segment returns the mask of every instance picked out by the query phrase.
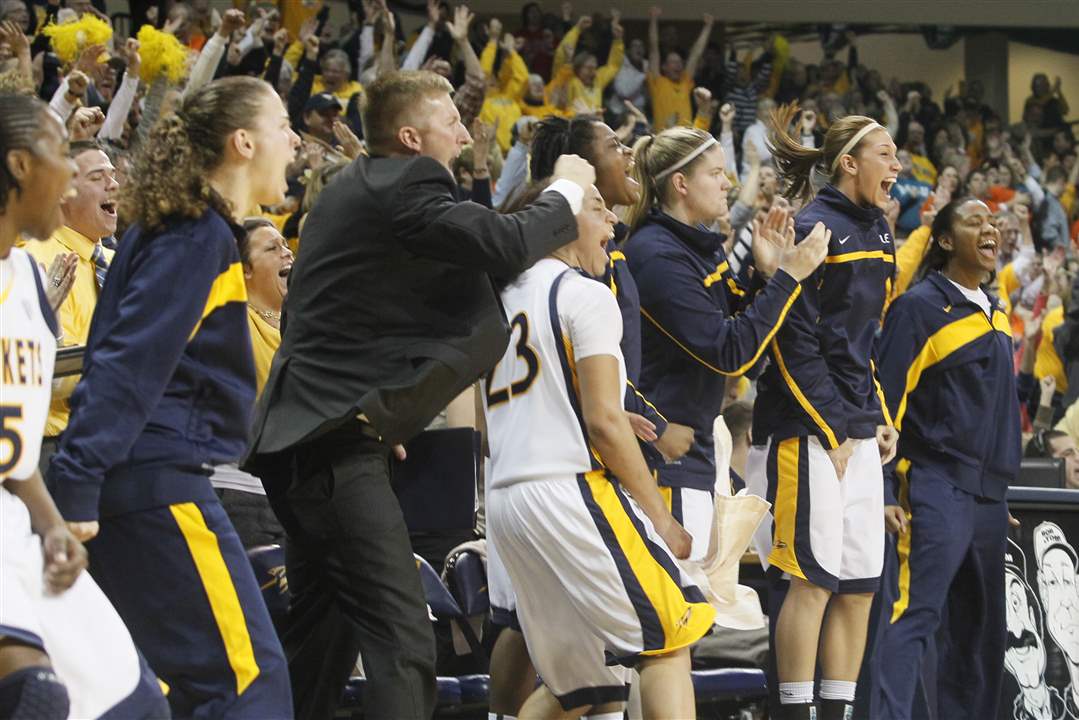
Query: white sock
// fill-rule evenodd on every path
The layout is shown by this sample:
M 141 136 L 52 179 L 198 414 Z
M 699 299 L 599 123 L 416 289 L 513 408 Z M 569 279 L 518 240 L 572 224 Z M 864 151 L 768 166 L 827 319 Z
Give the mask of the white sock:
M 488 715 L 488 720 L 516 720 L 518 719 L 514 716 L 506 714 L 493 713 L 489 712 Z
M 833 680 L 824 680 L 822 679 L 820 683 L 820 695 L 821 699 L 834 700 L 839 700 L 849 702 L 853 702 L 855 697 L 856 687 L 856 682 Z
M 784 705 L 799 704 L 809 704 L 813 702 L 814 681 L 805 681 L 803 682 L 791 682 L 779 684 L 779 693 L 780 703 Z
M 598 714 L 591 714 L 582 716 L 582 720 L 623 720 L 624 716 L 624 711 L 619 711 L 617 712 L 613 712 Z

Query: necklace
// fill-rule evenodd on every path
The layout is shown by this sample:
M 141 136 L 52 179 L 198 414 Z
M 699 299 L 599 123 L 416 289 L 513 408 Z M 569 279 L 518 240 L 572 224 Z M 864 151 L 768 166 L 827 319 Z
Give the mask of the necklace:
M 281 318 L 281 313 L 277 311 L 267 310 L 261 309 L 250 303 L 247 304 L 260 316 L 265 320 L 271 323 L 279 323 Z

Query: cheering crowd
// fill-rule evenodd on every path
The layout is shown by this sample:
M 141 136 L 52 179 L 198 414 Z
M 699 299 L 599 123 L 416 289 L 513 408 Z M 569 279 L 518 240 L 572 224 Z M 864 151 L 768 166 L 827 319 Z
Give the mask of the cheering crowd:
M 0 228 L 4 397 L 0 397 L 4 587 L 0 591 L 0 712 L 15 717 L 331 717 L 359 655 L 367 676 L 366 717 L 429 717 L 434 705 L 435 650 L 412 550 L 440 565 L 456 542 L 485 537 L 493 621 L 501 629 L 491 655 L 491 717 L 620 717 L 636 667 L 646 717 L 693 717 L 689 648 L 709 632 L 724 633 L 693 566 L 714 543 L 717 484 L 713 420 L 722 415 L 733 436 L 729 482 L 772 503 L 762 562 L 790 584 L 773 626 L 781 718 L 849 718 L 859 686 L 870 688 L 870 717 L 911 717 L 925 640 L 938 632 L 954 639 L 942 657 L 941 717 L 994 716 L 1003 671 L 1005 494 L 1024 456 L 1063 460 L 1067 487 L 1079 490 L 1078 152 L 1060 79 L 1035 74 L 1021 118 L 1001 119 L 971 81 L 937 99 L 919 78 L 888 78 L 858 62 L 859 33 L 842 25 L 822 31 L 819 63 L 798 62 L 782 33 L 717 45 L 712 15 L 687 39 L 653 7 L 642 37 L 626 32 L 618 12 L 589 14 L 527 2 L 513 26 L 434 0 L 416 33 L 382 0 L 362 0 L 338 28 L 321 2 L 241 2 L 220 13 L 205 1 L 132 3 L 130 37 L 121 37 L 96 2 L 0 0 L 0 143 L 6 155 Z M 390 484 L 392 462 L 408 462 L 404 444 L 426 428 L 445 424 L 480 429 L 488 458 L 476 535 L 414 549 Z M 244 549 L 284 544 L 291 600 L 287 629 L 272 625 Z M 893 661 L 868 673 L 861 663 L 874 595 L 891 619 L 873 648 Z M 52 378 L 53 353 L 68 346 L 85 346 L 81 375 Z M 977 608 L 941 621 L 941 606 L 958 601 Z M 112 654 L 86 667 L 101 646 Z

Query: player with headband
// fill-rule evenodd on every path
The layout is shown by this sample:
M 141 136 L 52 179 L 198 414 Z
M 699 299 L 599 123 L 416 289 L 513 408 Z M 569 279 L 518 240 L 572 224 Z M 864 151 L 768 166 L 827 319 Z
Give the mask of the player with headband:
M 723 237 L 705 229 L 726 211 L 729 182 L 725 174 L 724 151 L 711 134 L 691 128 L 676 127 L 638 141 L 635 148 L 635 172 L 643 191 L 628 215 L 633 231 L 623 250 L 640 293 L 642 348 L 641 388 L 672 421 L 693 427 L 694 443 L 680 461 L 658 467 L 658 480 L 673 515 L 694 538 L 689 560 L 702 560 L 707 550 L 713 524 L 716 475 L 712 430 L 715 417 L 720 414 L 727 377 L 744 374 L 756 366 L 801 291 L 799 282 L 821 264 L 828 242 L 822 225 L 802 247 L 793 248 L 793 231 L 782 211 L 756 229 L 753 248 L 757 271 L 753 288 L 742 288 L 733 278 L 722 247 Z
M 768 560 L 772 572 L 790 576 L 790 588 L 775 624 L 775 647 L 783 718 L 814 718 L 814 680 L 820 649 L 820 719 L 840 720 L 853 702 L 873 595 L 879 584 L 884 546 L 882 462 L 892 459 L 897 438 L 875 374 L 872 350 L 895 269 L 893 237 L 882 212 L 900 170 L 894 142 L 885 128 L 865 116 L 847 116 L 832 124 L 820 149 L 806 148 L 788 133 L 798 107 L 782 107 L 771 117 L 773 152 L 789 198 L 808 202 L 795 219 L 796 243 L 822 222 L 832 232 L 826 262 L 804 283 L 784 325 L 770 342 L 771 363 L 760 379 L 754 413 L 753 444 L 747 463 L 747 485 L 773 502 L 774 527 Z M 812 176 L 820 171 L 829 181 L 813 199 Z

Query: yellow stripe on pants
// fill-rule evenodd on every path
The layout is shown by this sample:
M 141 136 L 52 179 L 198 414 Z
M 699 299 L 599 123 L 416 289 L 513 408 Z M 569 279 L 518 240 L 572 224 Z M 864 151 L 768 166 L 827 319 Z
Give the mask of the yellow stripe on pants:
M 225 561 L 221 553 L 216 534 L 209 529 L 199 508 L 193 503 L 171 504 L 170 510 L 186 542 L 207 595 L 215 621 L 225 646 L 227 657 L 236 677 L 237 695 L 241 695 L 259 675 L 259 669 L 240 602 Z
M 910 558 L 912 539 L 911 511 L 909 493 L 909 471 L 911 463 L 908 459 L 902 459 L 897 463 L 896 472 L 900 482 L 899 502 L 907 518 L 906 528 L 900 532 L 897 543 L 897 549 L 899 562 L 898 583 L 898 597 L 894 603 L 890 622 L 893 624 L 901 618 L 909 605 L 910 581 Z
M 799 468 L 800 438 L 796 437 L 780 441 L 777 451 L 776 469 L 777 481 L 774 508 L 775 526 L 773 540 L 773 548 L 768 557 L 769 563 L 792 575 L 802 579 L 806 577 L 800 566 L 796 552 L 796 528 L 798 508 L 799 484 Z
M 586 473 L 585 478 L 593 499 L 611 528 L 629 566 L 659 618 L 665 639 L 663 648 L 644 651 L 641 655 L 661 655 L 692 644 L 705 635 L 712 626 L 716 610 L 708 603 L 691 603 L 686 600 L 678 583 L 654 557 L 617 496 L 618 491 L 602 470 Z

